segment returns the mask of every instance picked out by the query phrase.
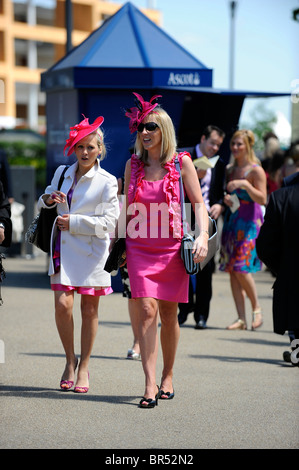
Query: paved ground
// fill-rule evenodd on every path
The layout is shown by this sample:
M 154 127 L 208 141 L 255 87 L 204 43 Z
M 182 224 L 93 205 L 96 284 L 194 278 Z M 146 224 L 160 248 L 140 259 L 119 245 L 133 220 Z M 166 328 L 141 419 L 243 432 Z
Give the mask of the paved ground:
M 118 292 L 101 300 L 99 330 L 90 366 L 90 392 L 85 396 L 59 390 L 59 380 L 64 367 L 64 356 L 54 323 L 52 294 L 46 272 L 47 260 L 42 254 L 33 259 L 7 258 L 4 263 L 7 273 L 2 289 L 4 303 L 0 308 L 0 345 L 5 354 L 0 365 L 0 410 L 1 422 L 0 449 L 146 449 L 150 450 L 169 449 L 296 449 L 299 443 L 298 420 L 298 368 L 283 362 L 281 353 L 288 348 L 288 337 L 273 334 L 271 307 L 273 278 L 265 271 L 255 276 L 265 321 L 260 331 L 228 331 L 224 328 L 236 317 L 227 274 L 215 273 L 213 280 L 214 292 L 208 329 L 204 331 L 194 330 L 192 315 L 182 329 L 174 376 L 175 398 L 169 402 L 159 402 L 159 406 L 152 410 L 140 410 L 137 405 L 143 392 L 143 374 L 140 362 L 126 360 L 126 353 L 132 339 L 126 300 Z M 79 302 L 77 297 L 75 316 L 76 343 L 78 352 L 80 323 Z M 161 369 L 161 354 L 160 350 L 157 380 L 159 384 Z

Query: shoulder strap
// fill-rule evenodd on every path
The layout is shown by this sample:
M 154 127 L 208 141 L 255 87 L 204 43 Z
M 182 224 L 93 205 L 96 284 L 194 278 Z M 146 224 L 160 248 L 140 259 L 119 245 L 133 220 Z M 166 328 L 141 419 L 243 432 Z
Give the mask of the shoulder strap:
M 64 179 L 64 175 L 66 171 L 69 167 L 69 165 L 66 165 L 62 172 L 59 180 L 58 187 L 57 189 L 60 190 L 61 187 Z
M 180 195 L 181 207 L 181 211 L 183 227 L 183 233 L 185 234 L 189 231 L 187 230 L 186 215 L 184 199 L 184 194 L 182 178 L 180 166 L 180 164 L 177 156 L 176 155 L 175 162 L 176 170 L 177 170 L 180 176 L 179 180 L 180 188 Z

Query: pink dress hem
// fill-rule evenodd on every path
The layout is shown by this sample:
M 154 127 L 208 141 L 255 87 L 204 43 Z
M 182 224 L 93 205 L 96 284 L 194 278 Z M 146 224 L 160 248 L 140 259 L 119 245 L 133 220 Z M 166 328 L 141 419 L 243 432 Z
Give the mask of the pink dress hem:
M 84 287 L 80 286 L 74 287 L 76 286 L 70 286 L 59 284 L 51 284 L 51 290 L 56 291 L 63 291 L 67 292 L 71 291 L 75 291 L 79 294 L 83 295 L 100 296 L 108 295 L 112 293 L 113 293 L 113 291 L 111 287 L 102 288 Z

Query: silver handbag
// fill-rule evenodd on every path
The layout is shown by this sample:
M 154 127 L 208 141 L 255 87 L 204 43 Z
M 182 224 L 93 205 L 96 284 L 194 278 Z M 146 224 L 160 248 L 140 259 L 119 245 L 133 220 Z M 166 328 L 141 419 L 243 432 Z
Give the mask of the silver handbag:
M 35 218 L 32 221 L 27 230 L 25 234 L 25 241 L 36 246 L 37 246 L 37 227 L 39 218 L 39 214 L 37 214 Z

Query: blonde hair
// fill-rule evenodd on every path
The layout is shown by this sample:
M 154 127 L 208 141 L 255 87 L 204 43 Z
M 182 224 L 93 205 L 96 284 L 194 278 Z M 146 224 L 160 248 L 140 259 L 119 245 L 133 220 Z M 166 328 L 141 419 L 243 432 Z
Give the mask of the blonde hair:
M 99 159 L 102 160 L 106 157 L 106 152 L 107 154 L 106 147 L 104 141 L 104 134 L 103 130 L 99 127 L 96 131 L 95 133 L 97 137 L 97 143 L 99 150 L 101 153 Z
M 258 159 L 256 155 L 253 146 L 254 148 L 255 139 L 254 134 L 251 130 L 241 129 L 234 133 L 231 139 L 230 144 L 237 138 L 240 137 L 243 139 L 246 149 L 248 157 L 248 161 L 251 163 L 256 163 L 261 164 L 260 160 Z
M 148 116 L 155 116 L 155 121 L 161 130 L 162 138 L 160 160 L 161 165 L 172 159 L 176 151 L 177 144 L 174 126 L 172 121 L 170 117 L 166 111 L 160 107 L 156 107 L 154 111 L 148 114 Z M 146 164 L 148 159 L 148 152 L 144 148 L 139 133 L 137 133 L 135 144 L 135 151 L 136 155 L 140 157 L 140 160 Z

